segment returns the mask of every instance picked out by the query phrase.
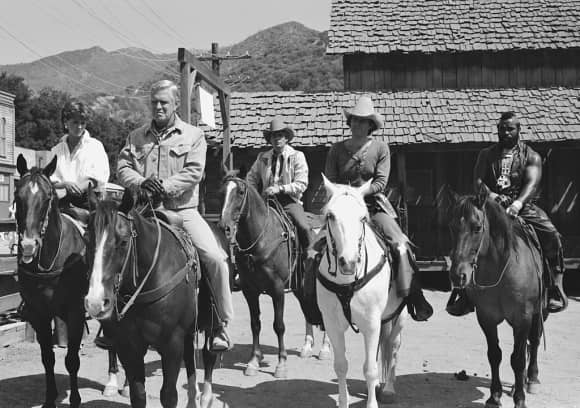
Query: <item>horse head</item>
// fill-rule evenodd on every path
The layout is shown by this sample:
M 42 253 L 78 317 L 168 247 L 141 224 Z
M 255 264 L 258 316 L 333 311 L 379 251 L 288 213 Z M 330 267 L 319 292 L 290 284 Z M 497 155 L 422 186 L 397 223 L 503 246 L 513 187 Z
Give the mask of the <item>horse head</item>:
M 491 230 L 490 218 L 496 220 L 504 218 L 503 223 L 507 222 L 504 212 L 495 201 L 489 198 L 489 189 L 483 184 L 476 195 L 459 196 L 454 193 L 450 192 L 450 228 L 452 241 L 451 258 L 452 262 L 449 275 L 451 283 L 454 288 L 464 288 L 474 282 L 474 276 L 480 258 L 487 253 L 490 242 Z
M 43 170 L 36 167 L 28 169 L 25 157 L 21 153 L 17 159 L 17 168 L 21 178 L 20 184 L 15 192 L 15 198 L 16 210 L 15 215 L 19 237 L 21 253 L 21 263 L 30 264 L 40 252 L 48 225 L 51 211 L 57 210 L 57 201 L 56 192 L 49 178 L 56 169 L 56 156 Z
M 91 266 L 89 272 L 89 289 L 85 299 L 85 308 L 91 317 L 101 320 L 110 318 L 117 303 L 117 297 L 129 257 L 134 249 L 133 244 L 134 237 L 131 219 L 129 213 L 134 204 L 132 194 L 126 189 L 120 206 L 115 200 L 97 200 L 94 191 L 89 189 L 89 200 L 94 210 L 91 214 L 88 228 L 89 234 L 88 252 L 91 256 Z
M 250 187 L 243 179 L 238 178 L 236 174 L 228 174 L 224 179 L 222 185 L 223 203 L 219 225 L 224 231 L 227 237 L 230 242 L 235 242 L 239 220 L 247 214 L 247 199 Z
M 323 184 L 330 198 L 322 211 L 325 217 L 327 241 L 343 275 L 354 275 L 362 259 L 362 252 L 365 236 L 366 225 L 369 220 L 369 213 L 362 194 L 363 190 L 367 189 L 371 182 L 370 180 L 362 186 L 357 188 L 345 185 L 339 185 L 331 182 L 323 175 Z

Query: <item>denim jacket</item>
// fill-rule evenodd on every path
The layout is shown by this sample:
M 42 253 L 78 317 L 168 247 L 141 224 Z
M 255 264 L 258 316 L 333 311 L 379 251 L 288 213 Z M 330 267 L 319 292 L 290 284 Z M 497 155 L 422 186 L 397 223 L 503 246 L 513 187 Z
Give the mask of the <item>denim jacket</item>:
M 136 190 L 145 179 L 151 176 L 155 176 L 162 180 L 167 196 L 163 203 L 165 208 L 174 210 L 188 208 L 197 208 L 199 192 L 198 186 L 202 178 L 205 166 L 207 146 L 203 132 L 199 129 L 184 122 L 176 115 L 174 125 L 159 135 L 151 129 L 153 124 L 148 124 L 131 132 L 124 147 L 120 153 L 117 166 L 119 181 L 125 187 Z
M 301 203 L 301 198 L 308 185 L 308 166 L 303 152 L 296 150 L 287 144 L 282 152 L 282 168 L 280 173 L 280 177 L 277 184 L 283 188 L 283 192 L 289 196 L 298 203 Z M 265 152 L 261 152 L 252 166 L 246 177 L 247 181 L 261 193 L 268 187 L 274 184 L 274 179 L 272 171 L 273 148 Z

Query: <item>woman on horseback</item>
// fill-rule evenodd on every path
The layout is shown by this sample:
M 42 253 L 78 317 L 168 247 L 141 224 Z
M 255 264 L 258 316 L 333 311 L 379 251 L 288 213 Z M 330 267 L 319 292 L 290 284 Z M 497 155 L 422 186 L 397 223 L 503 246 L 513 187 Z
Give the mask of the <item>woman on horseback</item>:
M 409 313 L 416 321 L 425 321 L 432 315 L 433 309 L 424 297 L 418 279 L 418 271 L 408 238 L 402 231 L 395 219 L 396 215 L 384 194 L 387 186 L 390 169 L 390 151 L 387 143 L 373 139 L 372 133 L 383 126 L 383 117 L 375 112 L 372 100 L 367 96 L 361 96 L 353 108 L 343 110 L 347 123 L 351 131 L 351 137 L 332 146 L 327 156 L 325 174 L 330 181 L 341 184 L 347 184 L 357 187 L 361 186 L 371 178 L 372 182 L 367 190 L 363 192 L 373 222 L 392 250 L 397 270 L 396 275 L 396 283 L 399 295 L 406 298 Z

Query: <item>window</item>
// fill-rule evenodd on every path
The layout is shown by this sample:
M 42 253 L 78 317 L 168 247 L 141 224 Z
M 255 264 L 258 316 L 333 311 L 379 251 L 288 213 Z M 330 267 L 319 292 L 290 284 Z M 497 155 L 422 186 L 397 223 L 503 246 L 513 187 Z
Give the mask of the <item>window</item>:
M 7 174 L 0 173 L 0 202 L 10 202 L 10 176 L 11 175 Z
M 0 156 L 6 157 L 6 118 L 2 118 L 0 122 Z

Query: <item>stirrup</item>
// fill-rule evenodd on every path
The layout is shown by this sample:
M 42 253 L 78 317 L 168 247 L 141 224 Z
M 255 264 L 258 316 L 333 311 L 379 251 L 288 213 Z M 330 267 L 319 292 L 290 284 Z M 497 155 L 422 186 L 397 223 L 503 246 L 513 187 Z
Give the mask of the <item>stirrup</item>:
M 558 286 L 555 286 L 549 289 L 548 302 L 547 308 L 550 313 L 557 313 L 567 309 L 568 305 L 567 297 L 564 295 Z
M 465 294 L 460 294 L 457 299 L 447 304 L 446 310 L 450 315 L 458 317 L 466 315 L 474 311 L 474 305 L 470 302 Z

